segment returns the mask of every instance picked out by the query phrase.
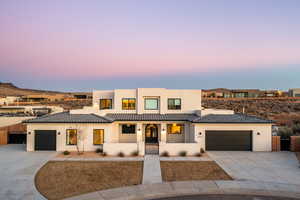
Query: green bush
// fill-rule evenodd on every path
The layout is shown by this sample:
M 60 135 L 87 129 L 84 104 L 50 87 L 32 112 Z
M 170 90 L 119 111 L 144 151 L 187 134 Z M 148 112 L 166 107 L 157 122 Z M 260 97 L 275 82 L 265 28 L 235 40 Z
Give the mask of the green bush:
M 203 155 L 199 152 L 197 153 L 195 153 L 196 158 L 197 157 L 201 157 Z
M 278 130 L 278 136 L 281 136 L 281 138 L 288 138 L 293 135 L 293 129 L 289 127 L 280 127 Z
M 123 152 L 119 152 L 118 155 L 120 157 L 124 157 L 125 156 Z
M 134 151 L 130 154 L 133 156 L 138 156 L 139 155 L 139 151 L 135 150 L 137 151 Z
M 300 134 L 300 123 L 297 123 L 293 125 L 292 128 L 294 134 Z
M 164 157 L 169 157 L 169 153 L 166 151 L 165 151 L 161 153 L 161 156 Z
M 69 155 L 71 153 L 69 151 L 65 151 L 64 150 L 63 155 Z
M 97 148 L 95 152 L 98 153 L 103 153 L 103 149 L 99 148 Z
M 181 151 L 180 153 L 179 151 L 179 156 L 185 157 L 187 154 L 187 152 L 185 151 Z
M 205 152 L 205 151 L 202 147 L 200 150 L 201 155 L 202 154 L 206 153 Z

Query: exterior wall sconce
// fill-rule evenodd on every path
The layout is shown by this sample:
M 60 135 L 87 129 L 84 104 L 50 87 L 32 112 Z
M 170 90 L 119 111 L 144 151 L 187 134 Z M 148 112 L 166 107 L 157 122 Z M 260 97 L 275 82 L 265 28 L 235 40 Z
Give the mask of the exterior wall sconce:
M 202 136 L 202 132 L 199 132 L 198 135 L 201 136 Z
M 58 132 L 58 135 L 60 135 L 60 132 Z
M 28 132 L 28 135 L 32 134 L 30 133 L 32 132 Z
M 257 132 L 257 135 L 260 135 L 260 132 Z
M 163 128 L 162 131 L 165 131 L 165 128 Z
M 140 127 L 139 129 L 138 127 L 137 131 L 141 131 Z

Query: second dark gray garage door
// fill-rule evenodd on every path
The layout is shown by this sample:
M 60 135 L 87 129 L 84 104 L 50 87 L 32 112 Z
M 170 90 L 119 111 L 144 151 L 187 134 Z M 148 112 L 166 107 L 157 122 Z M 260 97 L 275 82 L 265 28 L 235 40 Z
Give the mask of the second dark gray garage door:
M 36 130 L 35 133 L 35 150 L 48 150 L 46 151 L 52 150 L 56 151 L 56 131 L 54 130 Z
M 206 150 L 223 151 L 251 151 L 252 149 L 252 131 L 206 131 L 205 142 L 206 140 Z

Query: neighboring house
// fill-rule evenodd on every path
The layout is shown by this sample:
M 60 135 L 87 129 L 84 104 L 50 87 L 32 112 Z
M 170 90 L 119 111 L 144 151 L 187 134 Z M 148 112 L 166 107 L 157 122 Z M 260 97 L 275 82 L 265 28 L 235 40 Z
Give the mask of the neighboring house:
M 292 97 L 300 97 L 300 88 L 296 88 L 292 89 L 289 89 L 289 96 Z
M 0 106 L 3 105 L 7 105 L 17 102 L 20 98 L 21 97 L 13 96 L 8 96 L 0 98 Z
M 260 96 L 261 92 L 260 90 L 254 89 L 238 89 L 234 90 L 231 90 L 232 94 L 232 97 L 235 98 L 256 98 Z
M 149 148 L 151 149 L 155 148 L 160 153 L 168 151 L 170 155 L 178 155 L 179 152 L 185 151 L 190 155 L 197 153 L 202 148 L 205 150 L 222 150 L 261 151 L 271 151 L 272 121 L 261 119 L 251 116 L 240 114 L 236 114 L 232 111 L 226 110 L 203 109 L 201 106 L 201 90 L 175 90 L 160 88 L 140 88 L 136 89 L 119 89 L 107 91 L 93 91 L 93 106 L 84 108 L 79 110 L 73 110 L 24 121 L 27 125 L 27 151 L 43 150 L 70 151 L 75 151 L 79 148 L 83 148 L 87 151 L 93 151 L 100 147 L 109 155 L 115 155 L 120 152 L 130 154 L 134 151 L 138 150 L 140 155 L 147 153 Z

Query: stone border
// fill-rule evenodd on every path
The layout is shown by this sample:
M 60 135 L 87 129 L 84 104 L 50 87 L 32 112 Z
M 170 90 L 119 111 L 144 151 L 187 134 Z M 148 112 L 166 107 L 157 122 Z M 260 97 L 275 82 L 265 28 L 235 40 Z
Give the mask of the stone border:
M 93 158 L 56 158 L 58 157 L 54 158 L 48 161 L 143 161 L 144 159 L 144 157 L 109 157 Z
M 148 200 L 152 199 L 176 196 L 201 195 L 214 194 L 233 194 L 248 195 L 271 196 L 281 197 L 292 198 L 300 199 L 300 185 L 284 184 L 266 182 L 244 181 L 184 181 L 180 182 L 167 182 L 154 184 L 133 186 L 104 190 L 64 199 L 67 200 L 137 200 Z

